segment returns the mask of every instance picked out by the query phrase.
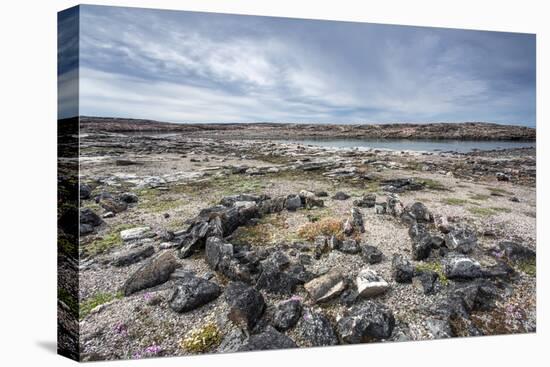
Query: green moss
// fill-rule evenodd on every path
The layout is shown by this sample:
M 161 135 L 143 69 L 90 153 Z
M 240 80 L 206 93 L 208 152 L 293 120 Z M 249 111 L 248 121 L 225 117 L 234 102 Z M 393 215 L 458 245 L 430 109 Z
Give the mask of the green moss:
M 181 348 L 190 353 L 204 353 L 209 351 L 218 346 L 221 342 L 222 338 L 222 334 L 218 327 L 215 323 L 208 323 L 203 326 L 189 332 L 180 344 Z
M 512 211 L 511 209 L 503 207 L 491 207 L 489 208 L 495 212 L 507 213 L 511 213 Z
M 80 320 L 84 319 L 94 308 L 100 305 L 110 302 L 115 299 L 119 299 L 122 298 L 122 293 L 110 294 L 112 293 L 98 293 L 93 296 L 87 299 L 81 303 L 79 308 L 80 314 Z
M 443 266 L 441 263 L 437 263 L 433 262 L 434 263 L 423 263 L 419 264 L 415 267 L 416 272 L 421 272 L 432 271 L 438 274 L 439 279 L 440 283 L 444 286 L 446 286 L 450 283 L 444 271 Z
M 72 294 L 64 288 L 58 287 L 58 299 L 62 302 L 69 307 L 71 314 L 76 318 L 79 314 L 79 306 L 77 298 Z
M 462 206 L 468 203 L 468 200 L 456 198 L 445 198 L 441 200 L 443 201 L 442 202 L 448 205 L 457 206 Z
M 534 260 L 532 261 L 528 261 L 520 262 L 516 263 L 516 267 L 521 271 L 530 276 L 535 277 L 536 275 L 536 261 Z
M 438 181 L 437 180 L 424 178 L 425 179 L 419 179 L 418 181 L 424 185 L 426 189 L 440 191 L 450 191 L 447 187 Z
M 483 217 L 485 216 L 489 216 L 494 215 L 500 213 L 510 213 L 512 210 L 508 208 L 496 207 L 471 207 L 467 209 L 469 210 L 468 211 L 475 215 Z
M 106 251 L 119 246 L 123 243 L 120 237 L 120 232 L 127 229 L 134 228 L 136 225 L 127 224 L 123 224 L 115 227 L 111 229 L 108 233 L 97 239 L 92 242 L 84 247 L 84 250 L 86 254 L 93 256 L 103 253 Z

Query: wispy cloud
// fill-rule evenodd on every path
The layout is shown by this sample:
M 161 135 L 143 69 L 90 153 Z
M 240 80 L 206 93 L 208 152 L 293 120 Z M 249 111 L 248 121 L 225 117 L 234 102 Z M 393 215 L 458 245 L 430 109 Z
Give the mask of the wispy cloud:
M 80 114 L 158 119 L 177 122 L 239 122 L 262 121 L 318 122 L 371 122 L 488 121 L 534 125 L 535 118 L 535 39 L 532 35 L 305 20 L 121 8 L 81 6 L 80 66 Z

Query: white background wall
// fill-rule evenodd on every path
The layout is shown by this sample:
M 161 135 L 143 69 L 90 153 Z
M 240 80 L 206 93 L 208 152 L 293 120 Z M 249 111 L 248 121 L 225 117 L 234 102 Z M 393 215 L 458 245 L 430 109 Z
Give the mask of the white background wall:
M 78 3 L 73 1 L 56 0 L 20 1 L 1 2 L 0 83 L 1 92 L 0 115 L 0 197 L 0 365 L 63 366 L 74 363 L 55 354 L 56 320 L 56 12 Z M 546 1 L 497 1 L 387 0 L 381 1 L 217 0 L 184 0 L 98 1 L 94 4 L 133 6 L 340 20 L 537 33 L 537 58 L 538 206 L 538 331 L 536 335 L 473 338 L 438 341 L 350 346 L 277 352 L 263 352 L 181 358 L 156 359 L 128 362 L 107 362 L 105 366 L 250 366 L 337 366 L 346 365 L 397 366 L 530 366 L 547 365 L 549 339 L 548 264 L 548 218 L 548 155 L 549 123 L 548 119 L 550 52 L 549 10 L 544 8 Z

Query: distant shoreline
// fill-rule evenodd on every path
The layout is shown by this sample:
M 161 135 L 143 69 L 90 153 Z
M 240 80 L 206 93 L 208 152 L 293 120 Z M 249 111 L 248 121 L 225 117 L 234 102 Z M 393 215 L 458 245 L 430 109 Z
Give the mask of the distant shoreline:
M 450 123 L 428 123 L 422 124 L 412 123 L 368 124 L 308 124 L 286 123 L 200 123 L 180 124 L 150 120 L 80 116 L 80 127 L 82 132 L 101 132 L 124 133 L 133 132 L 154 133 L 185 133 L 195 137 L 259 139 L 296 139 L 303 138 L 320 139 L 327 138 L 404 139 L 419 140 L 423 139 L 440 140 L 480 140 L 509 141 L 536 141 L 536 128 L 492 123 L 476 122 Z M 58 122 L 71 120 L 67 119 Z

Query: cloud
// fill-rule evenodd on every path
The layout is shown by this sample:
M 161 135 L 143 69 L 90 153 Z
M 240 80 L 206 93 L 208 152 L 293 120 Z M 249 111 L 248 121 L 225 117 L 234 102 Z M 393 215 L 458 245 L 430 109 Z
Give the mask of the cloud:
M 358 123 L 371 122 L 491 121 L 535 125 L 535 56 L 534 35 L 320 21 L 107 7 L 81 6 L 80 71 L 80 114 L 154 119 L 178 122 L 238 122 L 265 121 Z

